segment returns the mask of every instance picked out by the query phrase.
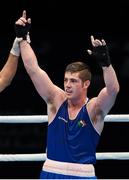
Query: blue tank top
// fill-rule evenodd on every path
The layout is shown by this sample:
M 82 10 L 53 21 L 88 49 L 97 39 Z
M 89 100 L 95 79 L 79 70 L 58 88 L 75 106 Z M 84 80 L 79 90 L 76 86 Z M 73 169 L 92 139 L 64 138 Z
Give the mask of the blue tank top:
M 68 110 L 68 106 L 67 99 L 60 107 L 53 121 L 49 124 L 48 128 L 47 143 L 47 158 L 53 160 L 64 162 L 78 163 L 85 164 L 95 164 L 96 162 L 96 148 L 99 141 L 100 136 L 94 128 L 89 117 L 86 107 L 86 104 L 82 107 L 76 118 L 77 119 L 71 120 L 69 119 Z

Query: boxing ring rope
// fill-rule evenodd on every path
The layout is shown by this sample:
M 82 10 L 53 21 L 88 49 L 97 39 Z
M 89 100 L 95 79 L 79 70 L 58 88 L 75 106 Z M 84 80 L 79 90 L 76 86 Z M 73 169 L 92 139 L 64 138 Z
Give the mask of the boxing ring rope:
M 0 161 L 5 161 L 3 162 L 8 161 L 45 161 L 46 157 L 46 154 L 44 153 L 37 153 L 33 154 L 0 154 Z M 96 153 L 96 156 L 97 160 L 129 160 L 129 152 L 115 152 L 111 153 L 106 152 L 102 153 Z
M 43 123 L 48 122 L 48 116 L 46 115 L 23 115 L 17 116 L 13 115 L 11 116 L 0 116 L 0 123 Z M 104 120 L 106 122 L 129 122 L 129 115 L 127 114 L 121 115 L 123 114 L 118 114 L 116 115 L 107 115 Z
M 48 116 L 46 115 L 27 115 L 17 116 L 13 115 L 11 116 L 0 116 L 0 123 L 44 123 L 48 122 Z M 46 153 L 37 153 L 33 154 L 0 154 L 0 161 L 45 161 L 46 157 Z M 97 152 L 96 155 L 97 160 L 129 160 L 129 152 Z M 129 115 L 125 114 L 127 115 L 117 114 L 119 115 L 107 115 L 104 120 L 106 122 L 129 122 Z

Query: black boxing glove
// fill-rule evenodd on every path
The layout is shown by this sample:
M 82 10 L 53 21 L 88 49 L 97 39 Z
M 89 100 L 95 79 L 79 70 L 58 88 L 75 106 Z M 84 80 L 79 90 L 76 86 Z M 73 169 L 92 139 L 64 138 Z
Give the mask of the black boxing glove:
M 16 37 L 19 38 L 23 38 L 23 40 L 27 40 L 27 35 L 30 29 L 31 25 L 31 24 L 27 22 L 25 26 L 19 25 L 20 24 L 15 24 L 14 28 L 15 28 Z
M 98 63 L 101 67 L 109 67 L 111 63 L 108 49 L 107 45 L 102 45 L 104 46 L 97 46 L 95 47 L 94 45 L 93 49 L 92 54 L 96 59 Z

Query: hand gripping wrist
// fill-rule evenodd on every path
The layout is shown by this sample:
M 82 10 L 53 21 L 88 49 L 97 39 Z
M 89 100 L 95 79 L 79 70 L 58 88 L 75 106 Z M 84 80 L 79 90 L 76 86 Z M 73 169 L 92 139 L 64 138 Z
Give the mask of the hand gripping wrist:
M 24 26 L 17 24 L 15 24 L 15 29 L 16 37 L 19 38 L 23 38 L 23 40 L 27 40 L 27 35 L 29 31 L 31 24 L 30 23 L 26 23 L 26 25 Z
M 96 58 L 98 63 L 101 67 L 106 67 L 110 66 L 111 63 L 109 54 L 108 49 L 109 48 L 105 45 L 101 46 L 93 47 L 93 54 Z
M 26 36 L 26 40 L 28 44 L 29 43 L 30 45 L 31 41 L 30 37 L 29 33 L 29 31 Z M 24 40 L 22 39 L 24 38 L 17 38 L 17 40 L 19 43 Z
M 22 41 L 22 38 L 18 38 L 16 37 L 14 41 L 11 49 L 10 52 L 12 54 L 19 57 L 20 55 L 20 47 L 19 42 Z M 29 33 L 28 31 L 26 40 L 30 45 L 30 41 L 31 42 Z
M 14 43 L 13 41 L 12 49 L 11 47 L 10 53 L 14 55 L 19 57 L 20 55 L 20 50 L 18 38 L 15 38 Z

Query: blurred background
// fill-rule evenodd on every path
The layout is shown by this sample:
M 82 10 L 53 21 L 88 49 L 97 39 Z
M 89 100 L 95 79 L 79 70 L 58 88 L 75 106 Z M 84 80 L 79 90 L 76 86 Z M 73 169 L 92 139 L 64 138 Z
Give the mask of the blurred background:
M 23 9 L 27 9 L 27 16 L 32 18 L 32 24 L 30 34 L 32 43 L 31 44 L 37 56 L 39 65 L 48 73 L 54 83 L 62 88 L 63 88 L 63 78 L 65 66 L 76 58 L 82 58 L 84 62 L 90 65 L 92 73 L 92 80 L 88 96 L 91 98 L 97 95 L 103 86 L 103 81 L 102 72 L 96 61 L 90 58 L 85 52 L 86 48 L 91 48 L 90 36 L 93 35 L 97 38 L 104 38 L 108 45 L 112 63 L 117 75 L 121 88 L 115 104 L 109 113 L 110 114 L 129 114 L 129 29 L 128 24 L 129 10 L 129 0 L 120 0 L 116 2 L 104 1 L 87 1 L 77 0 L 76 2 L 71 0 L 61 1 L 54 0 L 34 1 L 18 1 L 14 0 L 10 1 L 5 0 L 0 7 L 0 20 L 1 24 L 0 29 L 0 68 L 2 68 L 6 61 L 14 39 L 15 38 L 14 27 L 14 23 L 22 14 Z M 21 59 L 20 58 L 17 72 L 10 86 L 5 89 L 0 95 L 0 115 L 46 115 L 46 105 L 35 89 L 30 79 L 25 70 Z M 0 124 L 0 154 L 23 153 L 41 153 L 45 152 L 46 142 L 47 124 L 33 124 Z M 128 123 L 110 123 L 105 125 L 101 140 L 97 152 L 129 152 L 129 143 L 127 139 L 129 130 L 129 127 Z M 23 178 L 38 179 L 43 162 L 0 162 L 0 178 L 16 178 L 18 179 Z M 99 179 L 118 179 L 129 178 L 128 168 L 129 164 L 129 160 L 123 161 L 107 161 L 98 161 L 96 165 L 96 173 Z

